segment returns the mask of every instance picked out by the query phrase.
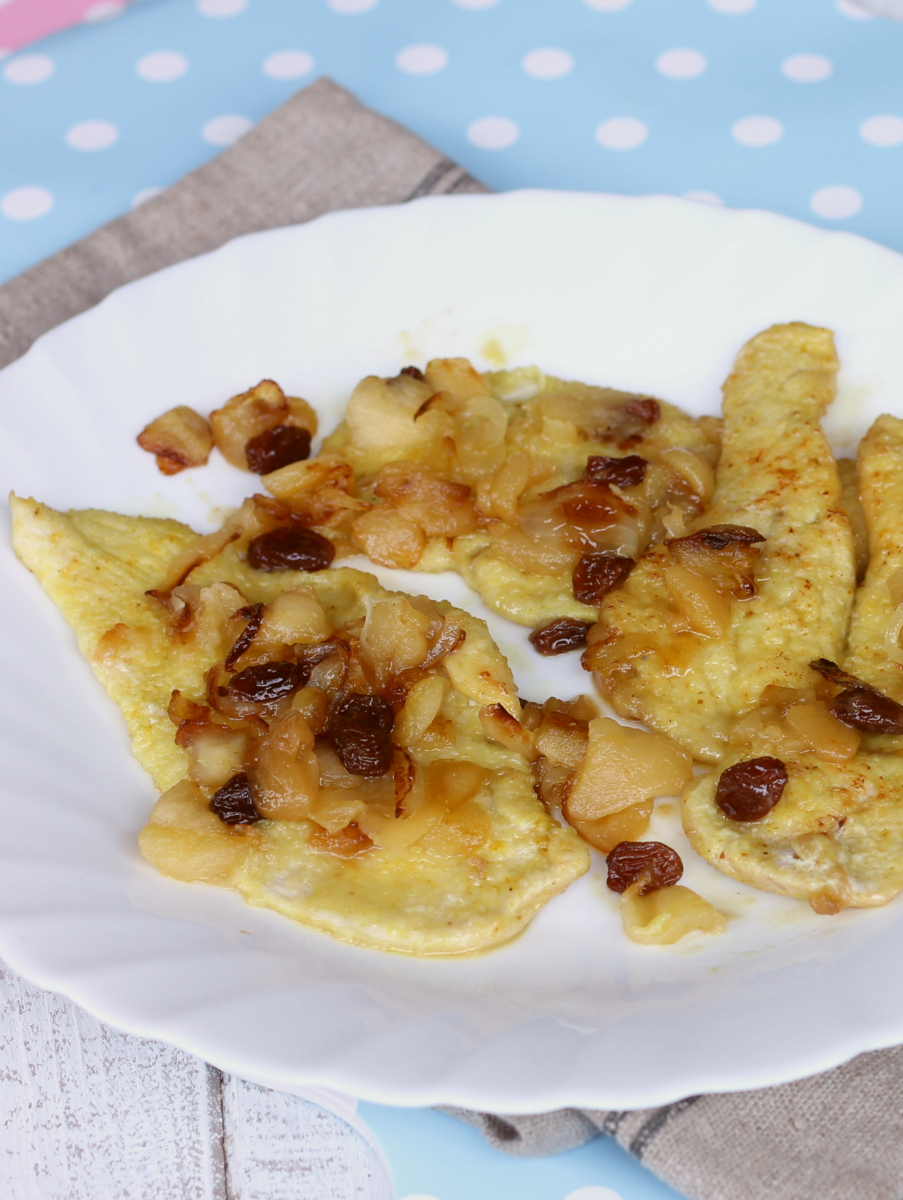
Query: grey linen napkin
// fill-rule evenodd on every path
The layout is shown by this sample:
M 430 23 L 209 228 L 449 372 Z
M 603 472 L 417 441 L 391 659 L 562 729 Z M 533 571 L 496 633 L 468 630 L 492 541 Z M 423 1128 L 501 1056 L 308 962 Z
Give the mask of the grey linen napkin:
M 423 195 L 488 191 L 450 160 L 399 126 L 367 109 L 331 80 L 321 78 L 259 123 L 240 142 L 134 212 L 120 218 L 0 287 L 0 367 L 22 355 L 39 335 L 93 305 L 118 286 L 166 266 L 214 249 L 239 234 L 306 221 L 331 210 L 401 202 Z M 544 1155 L 574 1147 L 603 1132 L 613 1136 L 664 1180 L 696 1200 L 897 1200 L 903 1193 L 903 1049 L 867 1054 L 842 1067 L 812 1079 L 754 1092 L 693 1097 L 662 1108 L 632 1112 L 566 1110 L 526 1117 L 445 1110 L 480 1129 L 492 1145 L 514 1155 Z
M 21 274 L 0 288 L 0 368 L 22 355 L 39 335 L 99 302 L 115 288 L 172 264 L 214 250 L 237 235 L 304 222 L 333 210 L 396 203 L 427 195 L 488 191 L 464 170 L 405 129 L 366 108 L 334 82 L 323 77 L 271 113 L 235 145 L 190 174 L 158 196 Z

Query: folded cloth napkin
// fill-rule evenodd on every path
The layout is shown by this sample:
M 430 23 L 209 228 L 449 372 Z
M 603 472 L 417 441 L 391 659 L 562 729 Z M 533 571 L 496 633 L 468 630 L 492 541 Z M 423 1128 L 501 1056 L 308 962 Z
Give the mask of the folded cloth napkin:
M 658 1176 L 694 1200 L 899 1200 L 903 1192 L 903 1047 L 866 1053 L 827 1073 L 775 1087 L 744 1092 L 693 1096 L 663 1107 L 629 1112 L 570 1109 L 529 1116 L 504 1116 L 446 1107 L 446 1112 L 478 1128 L 494 1147 L 516 1155 L 545 1155 L 578 1146 L 601 1132 L 610 1135 Z
M 305 221 L 330 210 L 405 201 L 422 195 L 488 191 L 451 161 L 401 127 L 361 106 L 347 91 L 322 78 L 274 112 L 234 146 L 134 212 L 120 218 L 0 287 L 0 367 L 21 355 L 40 334 L 93 305 L 118 286 L 166 266 L 213 249 L 239 234 Z M 903 1048 L 863 1055 L 848 1064 L 815 1078 L 755 1092 L 694 1097 L 661 1108 L 628 1113 L 570 1109 L 533 1116 L 507 1116 L 446 1109 L 481 1130 L 493 1146 L 516 1155 L 545 1155 L 576 1146 L 602 1132 L 613 1136 L 664 1180 L 696 1200 L 897 1200 L 903 1193 Z
M 425 195 L 488 191 L 485 187 L 457 165 L 399 125 L 367 109 L 330 79 L 321 78 L 269 115 L 235 145 L 154 198 L 27 271 L 0 288 L 0 368 L 22 355 L 39 335 L 97 303 L 117 287 L 162 268 L 212 250 L 238 235 L 303 222 L 333 210 L 402 202 Z

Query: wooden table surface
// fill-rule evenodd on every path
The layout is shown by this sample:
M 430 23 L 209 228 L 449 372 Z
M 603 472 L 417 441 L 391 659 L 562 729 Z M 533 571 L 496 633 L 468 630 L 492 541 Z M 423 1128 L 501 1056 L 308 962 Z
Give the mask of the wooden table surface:
M 370 1145 L 346 1123 L 309 1102 L 245 1082 L 164 1043 L 128 1036 L 101 1023 L 67 999 L 34 986 L 0 966 L 0 1199 L 5 1200 L 388 1200 L 386 1175 Z

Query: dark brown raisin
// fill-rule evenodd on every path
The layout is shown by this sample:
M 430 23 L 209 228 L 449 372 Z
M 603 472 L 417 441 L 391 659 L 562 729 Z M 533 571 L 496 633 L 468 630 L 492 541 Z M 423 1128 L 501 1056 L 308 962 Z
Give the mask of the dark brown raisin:
M 727 524 L 721 524 L 705 528 L 682 538 L 664 540 L 667 546 L 678 543 L 695 543 L 713 551 L 719 551 L 734 545 L 747 546 L 767 540 L 756 530 L 749 527 Z
M 563 617 L 533 630 L 528 639 L 540 655 L 547 656 L 556 656 L 585 646 L 587 634 L 592 624 L 571 618 Z
M 844 723 L 858 730 L 865 732 L 885 734 L 903 734 L 903 707 L 889 697 L 867 687 L 854 687 L 843 690 L 834 698 L 829 707 L 834 716 Z
M 838 686 L 846 688 L 866 688 L 869 686 L 856 677 L 844 671 L 834 662 L 825 658 L 820 658 L 810 662 L 809 666 L 826 679 Z
M 255 569 L 266 571 L 287 570 L 320 571 L 330 566 L 335 554 L 335 548 L 329 540 L 312 530 L 298 526 L 277 528 L 254 538 L 248 543 L 247 562 Z
M 401 369 L 399 374 L 409 376 L 422 382 L 425 378 L 424 374 L 415 366 L 407 366 Z
M 642 895 L 677 883 L 683 875 L 683 865 L 678 853 L 665 844 L 654 841 L 633 842 L 625 841 L 615 846 L 607 856 L 608 875 L 607 885 L 612 890 L 621 894 L 641 878 L 646 877 L 641 890 Z
M 763 818 L 773 809 L 780 799 L 788 780 L 787 770 L 783 762 L 775 757 L 764 756 L 735 764 L 722 773 L 716 789 L 715 801 L 720 810 L 729 818 L 736 821 L 756 821 Z
M 262 819 L 255 805 L 247 773 L 241 772 L 234 775 L 221 787 L 216 791 L 209 804 L 210 809 L 227 825 L 246 824 L 253 824 Z
M 248 667 L 234 675 L 228 684 L 227 693 L 230 698 L 259 703 L 272 704 L 303 686 L 306 681 L 304 668 L 293 662 L 268 662 Z
M 592 484 L 612 484 L 620 488 L 638 487 L 643 482 L 648 465 L 647 460 L 637 455 L 629 455 L 625 457 L 614 457 L 593 455 L 588 458 L 583 478 Z
M 659 401 L 649 398 L 642 398 L 628 401 L 623 406 L 626 413 L 649 425 L 653 424 L 659 420 L 661 411 Z
M 235 615 L 245 617 L 248 622 L 233 644 L 225 661 L 225 669 L 231 672 L 242 655 L 251 645 L 262 623 L 264 604 L 258 604 L 238 610 Z
M 391 704 L 383 696 L 351 693 L 337 704 L 330 715 L 327 734 L 342 764 L 350 774 L 371 777 L 385 774 L 392 765 L 393 751 L 391 735 L 394 724 L 394 716 Z
M 575 598 L 580 602 L 592 606 L 598 606 L 605 596 L 625 581 L 634 564 L 634 560 L 622 556 L 600 552 L 583 555 L 574 570 L 572 579 Z
M 252 438 L 245 444 L 245 454 L 248 467 L 251 471 L 259 475 L 267 474 L 298 461 L 306 460 L 310 455 L 311 435 L 308 430 L 292 425 L 276 425 Z

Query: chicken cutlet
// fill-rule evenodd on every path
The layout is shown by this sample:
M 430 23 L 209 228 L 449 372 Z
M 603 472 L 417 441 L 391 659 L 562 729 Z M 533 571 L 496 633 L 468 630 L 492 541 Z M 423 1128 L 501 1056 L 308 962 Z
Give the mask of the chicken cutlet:
M 822 657 L 836 660 L 844 643 L 855 584 L 854 544 L 849 521 L 843 510 L 837 467 L 819 422 L 834 393 L 838 364 L 831 332 L 796 322 L 767 329 L 744 346 L 724 387 L 724 433 L 712 504 L 683 537 L 666 539 L 640 559 L 622 587 L 605 597 L 583 661 L 619 715 L 644 722 L 686 747 L 701 763 L 719 762 L 735 718 L 753 708 L 768 685 L 795 687 L 809 683 L 809 660 Z
M 201 538 L 182 523 L 93 511 L 59 513 L 37 502 L 13 497 L 14 547 L 75 631 L 80 649 L 125 717 L 135 754 L 163 793 L 139 839 L 144 856 L 166 875 L 235 889 L 250 902 L 357 945 L 420 955 L 459 953 L 494 946 L 521 931 L 539 908 L 589 868 L 589 855 L 576 833 L 555 823 L 537 797 L 528 759 L 485 734 L 481 713 L 505 714 L 516 723 L 521 711 L 510 670 L 482 622 L 446 603 L 385 591 L 370 574 L 325 566 L 308 529 L 280 527 L 271 510 L 249 500 L 223 531 Z M 302 550 L 315 570 L 294 570 Z

